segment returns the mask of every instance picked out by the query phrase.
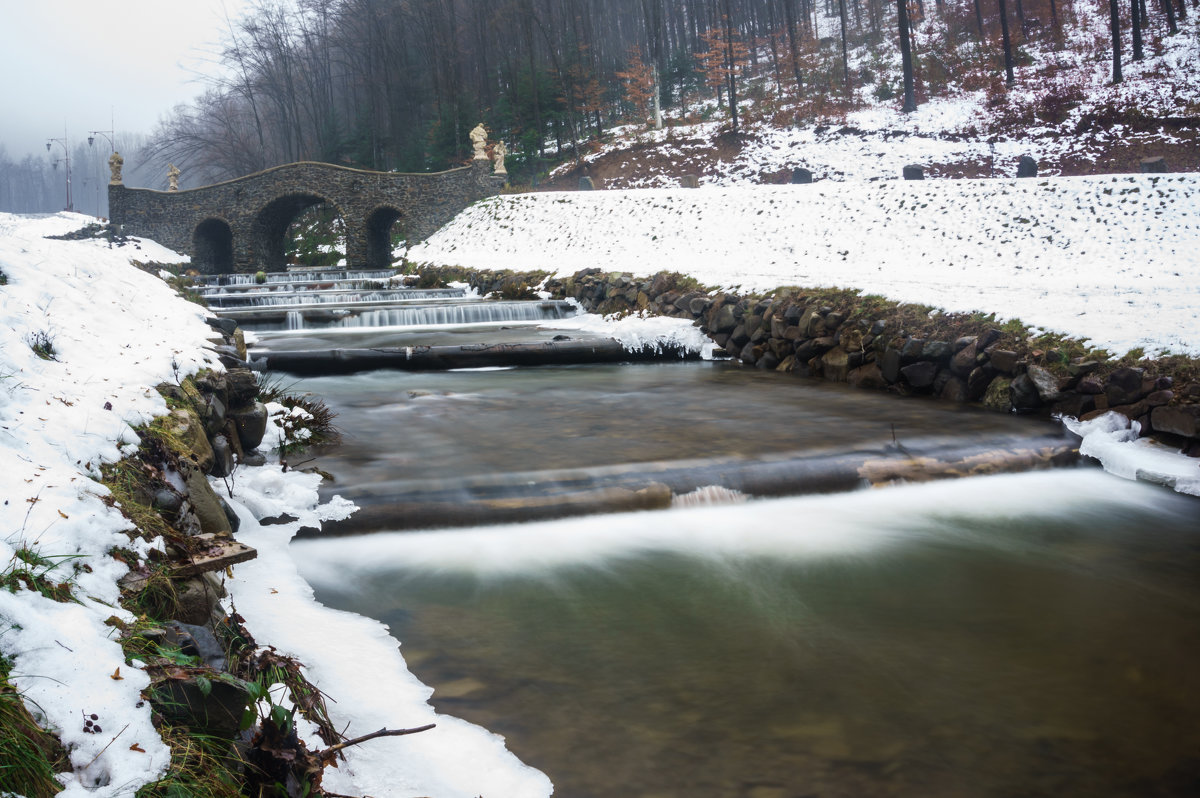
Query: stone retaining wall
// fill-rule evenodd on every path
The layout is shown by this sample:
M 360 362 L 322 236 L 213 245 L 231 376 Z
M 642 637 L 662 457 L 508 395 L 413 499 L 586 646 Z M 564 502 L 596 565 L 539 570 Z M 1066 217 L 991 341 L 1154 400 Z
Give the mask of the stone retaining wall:
M 1143 434 L 1152 434 L 1194 456 L 1200 456 L 1200 383 L 1193 360 L 1183 376 L 1159 372 L 1155 363 L 1122 363 L 1070 354 L 1081 345 L 1064 341 L 1062 347 L 1041 349 L 1027 341 L 1024 333 L 982 317 L 959 314 L 930 315 L 927 309 L 895 306 L 845 292 L 786 290 L 767 296 L 741 296 L 729 293 L 709 293 L 689 278 L 665 272 L 644 278 L 587 268 L 566 279 L 548 279 L 544 287 L 557 298 L 575 298 L 586 310 L 605 314 L 643 311 L 693 320 L 712 340 L 746 365 L 826 379 L 903 395 L 922 395 L 960 403 L 976 403 L 998 412 L 1057 413 L 1086 420 L 1112 409 L 1139 423 Z M 464 279 L 482 293 L 495 292 L 514 297 L 543 281 L 545 274 L 479 272 L 443 268 L 421 270 L 439 279 Z

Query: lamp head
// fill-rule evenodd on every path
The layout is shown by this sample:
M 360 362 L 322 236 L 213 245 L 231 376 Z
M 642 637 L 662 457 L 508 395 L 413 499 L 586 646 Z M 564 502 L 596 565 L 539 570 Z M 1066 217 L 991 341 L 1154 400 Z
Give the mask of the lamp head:
M 87 139 L 87 141 L 90 148 L 94 143 L 94 137 L 93 135 L 89 135 Z

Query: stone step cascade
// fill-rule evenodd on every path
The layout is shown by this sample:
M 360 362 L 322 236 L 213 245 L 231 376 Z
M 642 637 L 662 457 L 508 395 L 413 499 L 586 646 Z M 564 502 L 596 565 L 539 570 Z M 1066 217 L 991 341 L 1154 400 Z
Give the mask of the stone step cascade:
M 196 290 L 216 316 L 236 321 L 240 327 L 261 332 L 358 328 L 486 324 L 495 323 L 533 323 L 569 317 L 578 312 L 574 305 L 561 301 L 495 301 L 471 294 L 465 287 L 425 288 L 407 285 L 416 278 L 389 270 L 309 269 L 267 273 L 211 275 L 202 277 Z

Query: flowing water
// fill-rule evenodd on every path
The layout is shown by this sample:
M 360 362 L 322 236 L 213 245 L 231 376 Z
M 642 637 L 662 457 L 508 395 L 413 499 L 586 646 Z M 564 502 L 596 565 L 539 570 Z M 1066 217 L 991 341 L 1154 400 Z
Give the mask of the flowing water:
M 545 771 L 564 796 L 932 796 L 1193 795 L 1200 789 L 1200 631 L 1200 506 L 1192 499 L 1083 467 L 834 494 L 499 526 L 402 532 L 297 542 L 294 556 L 322 602 L 388 623 L 413 673 L 435 689 L 434 706 L 502 734 L 520 759 Z M 317 461 L 337 479 L 327 491 L 362 496 L 412 487 L 452 492 L 477 479 L 517 496 L 522 484 L 549 491 L 562 474 L 661 473 L 668 467 L 733 487 L 748 464 L 902 446 L 923 452 L 1052 440 L 1058 426 L 918 400 L 902 400 L 719 362 L 429 373 L 380 372 L 299 382 L 337 410 L 346 442 Z
M 991 452 L 1062 447 L 1059 425 L 845 388 L 716 361 L 413 373 L 388 371 L 296 381 L 291 389 L 316 393 L 337 413 L 344 443 L 315 455 L 334 479 L 323 491 L 351 496 L 373 514 L 375 534 L 307 539 L 292 544 L 294 559 L 322 602 L 388 623 L 413 674 L 434 688 L 433 706 L 501 734 L 519 759 L 547 773 L 562 797 L 760 798 L 890 796 L 1200 796 L 1200 503 L 1162 488 L 1126 481 L 1087 466 L 871 489 L 865 476 L 878 461 L 930 464 L 950 456 L 984 472 Z M 459 327 L 392 327 L 264 333 L 260 347 L 305 349 L 546 340 L 554 329 L 500 324 Z M 452 526 L 464 518 L 491 519 L 573 491 L 605 496 L 649 486 L 674 496 L 671 510 L 587 515 L 507 525 Z

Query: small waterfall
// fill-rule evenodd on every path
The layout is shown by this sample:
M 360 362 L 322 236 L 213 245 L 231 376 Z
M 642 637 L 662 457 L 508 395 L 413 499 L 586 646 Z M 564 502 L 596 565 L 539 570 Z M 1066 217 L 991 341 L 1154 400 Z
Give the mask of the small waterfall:
M 560 301 L 499 302 L 480 301 L 467 304 L 390 308 L 364 311 L 326 326 L 355 327 L 466 325 L 501 322 L 532 322 L 566 318 L 576 314 L 575 308 L 568 303 Z
M 361 291 L 343 290 L 275 291 L 209 294 L 205 297 L 210 307 L 225 309 L 291 306 L 328 304 L 349 305 L 361 303 L 406 302 L 417 300 L 435 300 L 460 299 L 465 296 L 465 289 L 413 289 L 400 288 L 391 290 L 375 290 Z
M 286 329 L 291 330 L 299 330 L 304 329 L 304 320 L 302 314 L 298 311 L 288 311 L 286 318 Z

